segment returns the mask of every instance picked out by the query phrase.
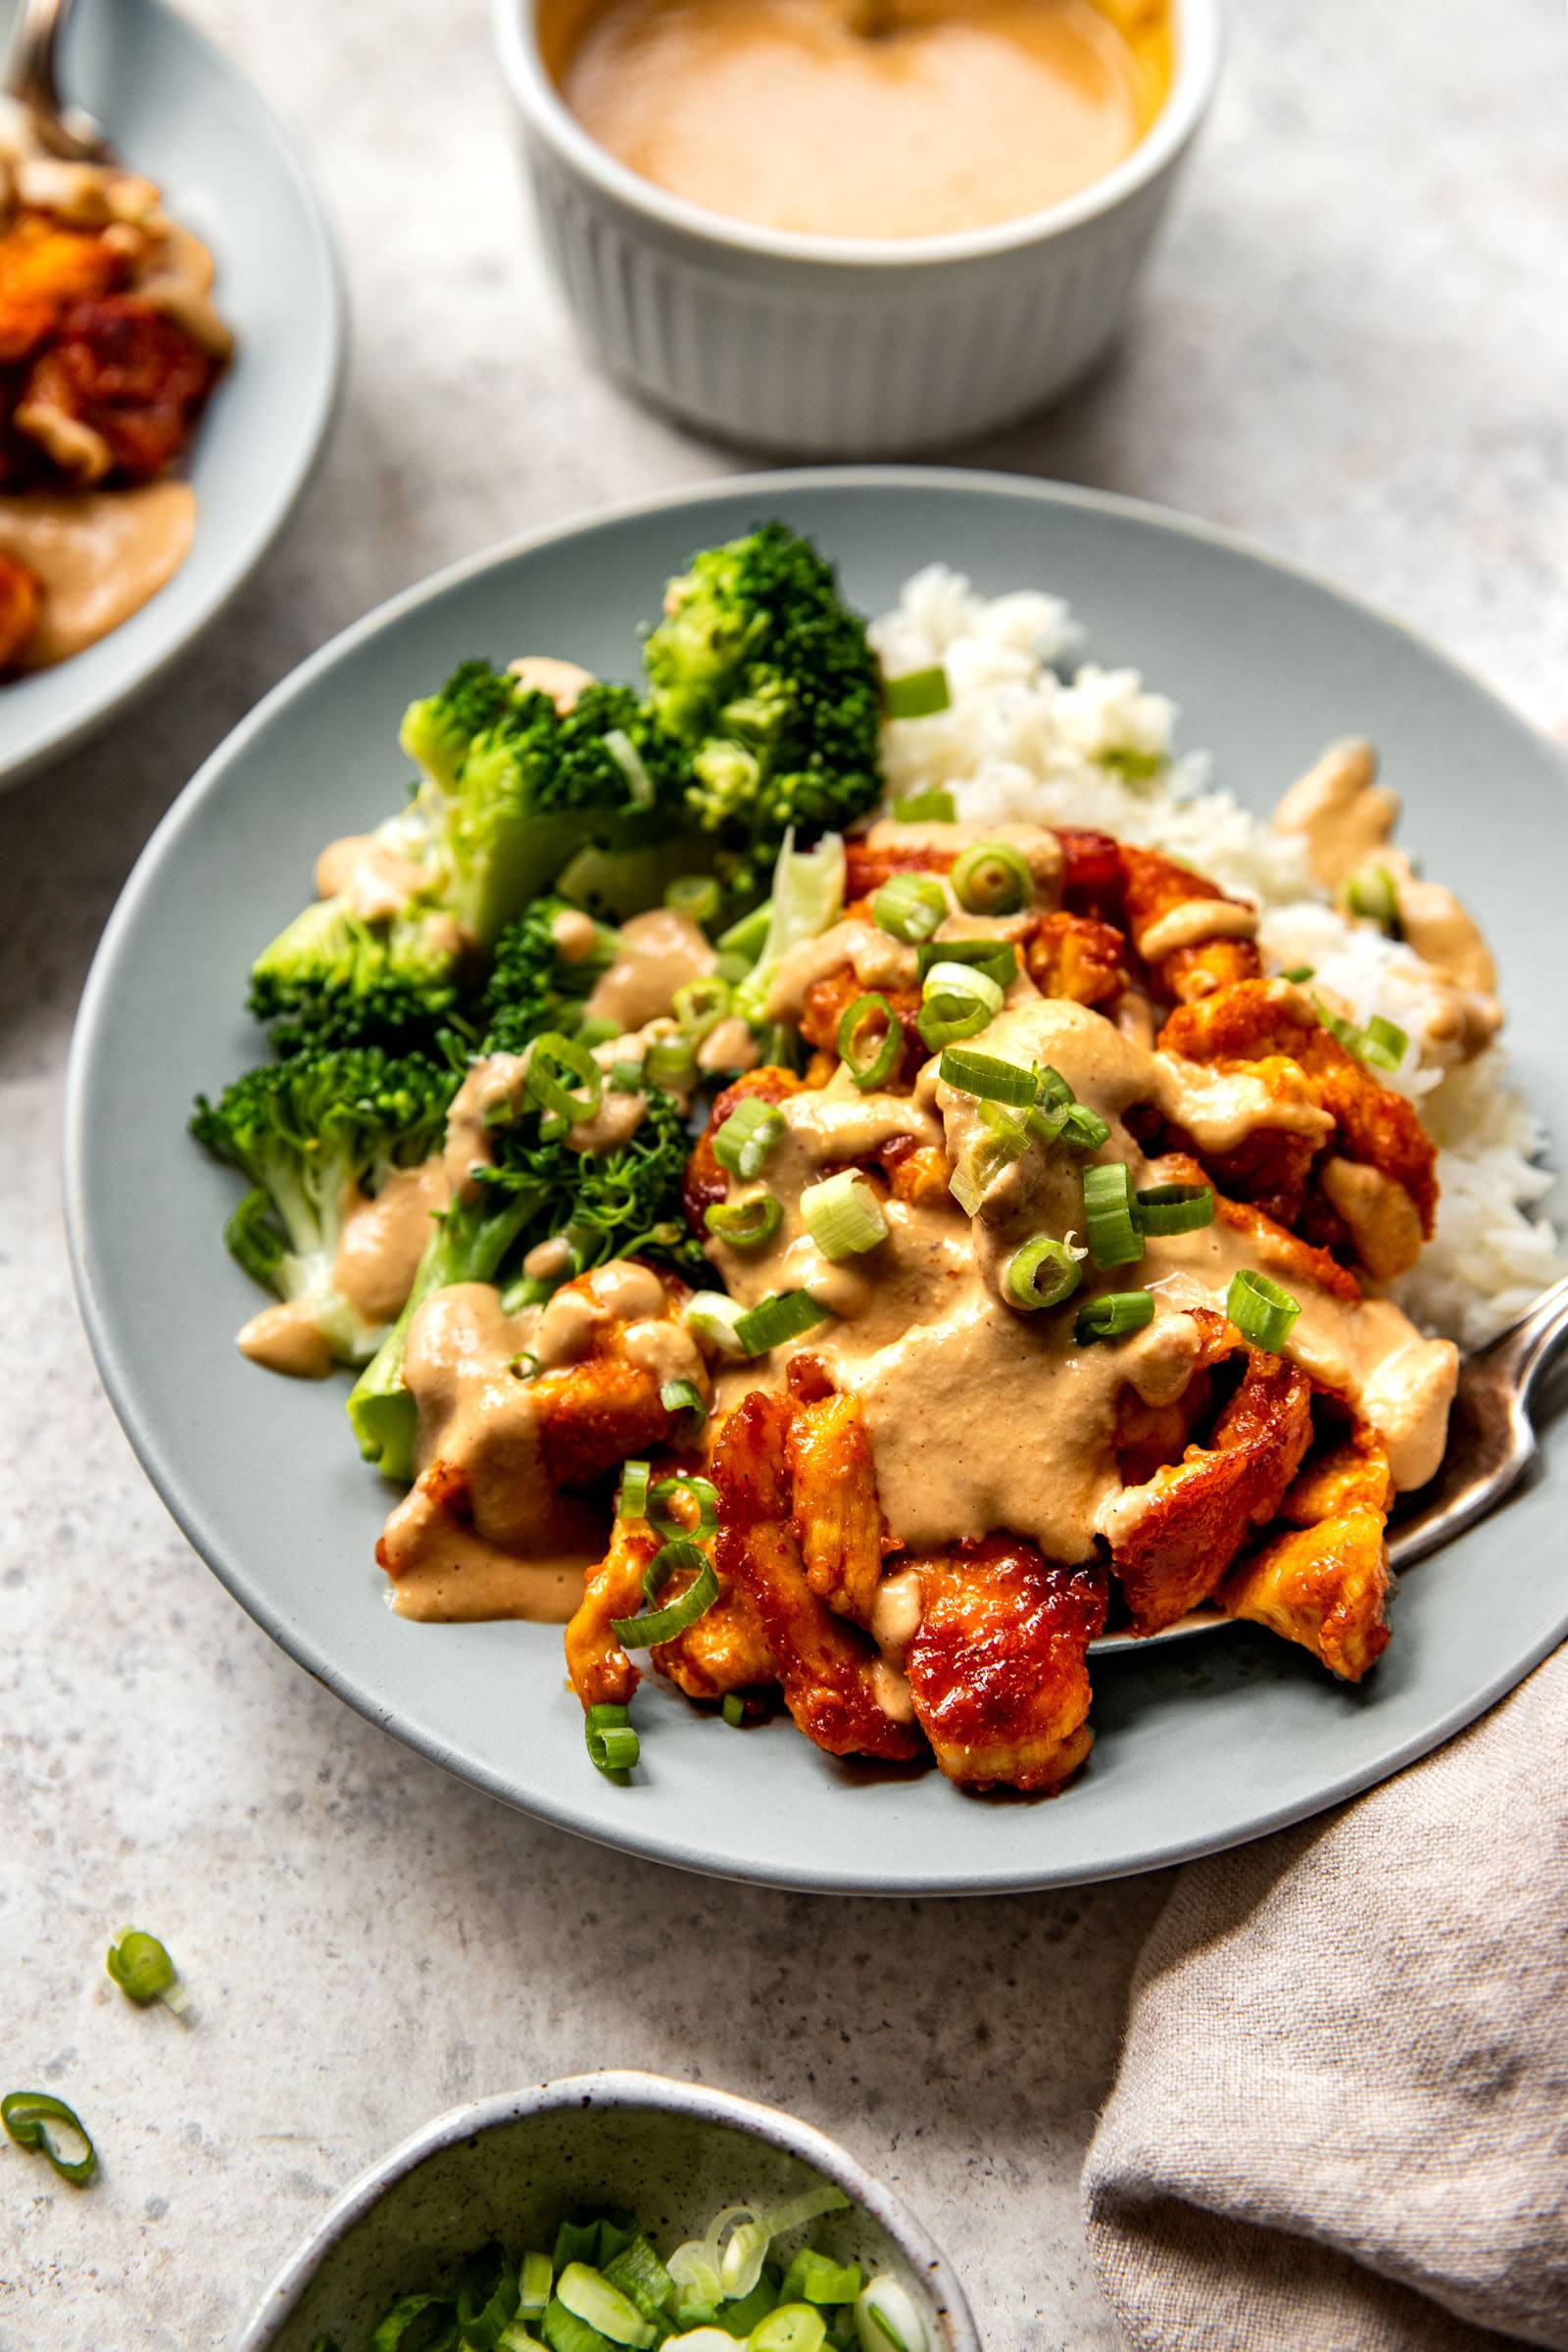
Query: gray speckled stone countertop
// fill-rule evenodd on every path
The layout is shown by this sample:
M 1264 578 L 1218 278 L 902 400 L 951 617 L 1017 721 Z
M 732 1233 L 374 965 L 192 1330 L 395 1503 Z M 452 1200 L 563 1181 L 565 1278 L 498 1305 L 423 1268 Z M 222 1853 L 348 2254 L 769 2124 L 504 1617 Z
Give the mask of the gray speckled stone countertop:
M 711 1886 L 592 1851 L 472 1795 L 356 1718 L 272 1648 L 191 1555 L 146 1488 L 98 1389 L 69 1289 L 57 1196 L 60 1076 L 75 999 L 100 926 L 149 827 L 203 756 L 296 660 L 382 596 L 482 542 L 614 497 L 724 470 L 732 459 L 641 413 L 586 369 L 525 236 L 481 0 L 199 0 L 200 20 L 303 124 L 344 235 L 357 344 L 337 441 L 288 538 L 204 648 L 108 739 L 0 803 L 0 1329 L 6 1467 L 0 1498 L 0 1945 L 7 1963 L 6 2082 L 55 2084 L 91 2119 L 105 2163 L 85 2196 L 0 2145 L 0 2344 L 6 2352 L 179 2352 L 222 2344 L 270 2270 L 365 2162 L 450 2102 L 549 2074 L 618 2062 L 667 2069 L 780 2100 L 839 2135 L 906 2193 L 958 2262 L 997 2352 L 1113 2345 L 1080 2244 L 1075 2175 L 1114 2064 L 1125 1982 L 1163 1883 L 973 1905 L 831 1903 Z M 1245 2 L 1236 9 L 1227 80 L 1123 357 L 1057 416 L 975 454 L 980 461 L 1134 491 L 1244 529 L 1428 629 L 1545 726 L 1568 730 L 1568 326 L 1560 269 L 1568 177 L 1561 138 L 1563 29 L 1556 0 Z M 106 1935 L 131 1917 L 168 1935 L 195 1990 L 195 2025 L 130 2011 L 101 1973 Z M 656 1981 L 629 1982 L 616 1959 L 616 1914 L 657 1905 L 667 1954 Z

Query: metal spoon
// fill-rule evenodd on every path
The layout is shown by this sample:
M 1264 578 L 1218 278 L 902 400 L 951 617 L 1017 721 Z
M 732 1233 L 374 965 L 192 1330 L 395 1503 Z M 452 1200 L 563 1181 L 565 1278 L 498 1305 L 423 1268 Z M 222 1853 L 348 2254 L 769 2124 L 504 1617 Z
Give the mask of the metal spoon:
M 1563 1279 L 1543 1294 L 1525 1315 L 1487 1346 L 1462 1359 L 1444 1463 L 1434 1479 L 1390 1530 L 1390 1558 L 1397 1571 L 1428 1555 L 1490 1512 L 1523 1479 L 1539 1449 L 1530 1412 L 1540 1379 L 1568 1340 L 1568 1280 Z
M 112 164 L 118 160 L 96 122 L 80 108 L 65 106 L 60 97 L 55 69 L 57 48 L 73 0 L 22 0 L 13 29 L 4 72 L 4 88 L 23 108 L 39 142 L 49 154 L 65 160 Z

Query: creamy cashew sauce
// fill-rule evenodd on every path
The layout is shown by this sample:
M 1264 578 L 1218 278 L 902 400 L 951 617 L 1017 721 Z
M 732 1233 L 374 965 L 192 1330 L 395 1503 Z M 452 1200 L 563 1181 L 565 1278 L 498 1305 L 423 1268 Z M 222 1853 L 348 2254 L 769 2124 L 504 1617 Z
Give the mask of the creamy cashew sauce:
M 774 1291 L 802 1287 L 836 1313 L 795 1345 L 821 1359 L 836 1385 L 862 1402 L 891 1538 L 900 1546 L 931 1550 L 999 1527 L 1029 1535 L 1049 1557 L 1071 1562 L 1091 1554 L 1097 1537 L 1124 1534 L 1148 1502 L 1148 1490 L 1124 1490 L 1113 1451 L 1117 1397 L 1125 1384 L 1152 1406 L 1174 1402 L 1186 1386 L 1201 1346 L 1190 1307 L 1222 1308 L 1232 1275 L 1245 1265 L 1275 1274 L 1302 1302 L 1286 1353 L 1352 1402 L 1385 1434 L 1399 1488 L 1421 1485 L 1440 1463 L 1458 1358 L 1450 1343 L 1425 1340 L 1395 1305 L 1376 1298 L 1352 1306 L 1305 1280 L 1286 1250 L 1255 1243 L 1222 1225 L 1150 1242 L 1138 1266 L 1089 1280 L 1066 1309 L 1023 1315 L 1002 1303 L 1001 1281 L 1011 1251 L 1037 1232 L 1085 1240 L 1080 1160 L 1034 1145 L 988 1193 L 973 1224 L 956 1206 L 886 1202 L 890 1239 L 859 1259 L 832 1264 L 817 1253 L 799 1211 L 800 1192 L 825 1169 L 906 1134 L 959 1155 L 979 1122 L 976 1103 L 937 1081 L 931 1064 L 912 1099 L 858 1095 L 841 1079 L 780 1104 L 787 1133 L 767 1162 L 765 1184 L 786 1205 L 782 1230 L 767 1251 L 746 1254 L 713 1241 L 709 1250 L 733 1294 L 748 1304 Z M 1113 1129 L 1106 1152 L 1129 1163 L 1137 1186 L 1161 1181 L 1161 1163 L 1145 1159 L 1120 1122 L 1132 1104 L 1151 1101 L 1197 1136 L 1208 1127 L 1207 1073 L 1139 1046 L 1100 1015 L 1068 1002 L 1028 997 L 1016 982 L 1010 1001 L 978 1042 L 991 1054 L 1053 1064 Z M 1073 1308 L 1095 1289 L 1149 1287 L 1155 1297 L 1155 1320 L 1126 1342 L 1076 1346 Z M 786 1349 L 762 1364 L 732 1367 L 720 1379 L 720 1409 L 732 1407 L 749 1389 L 782 1379 Z M 1244 1111 L 1260 1125 L 1265 1098 Z
M 700 927 L 688 915 L 662 907 L 630 918 L 621 928 L 616 957 L 593 988 L 585 1007 L 586 1018 L 614 1020 L 623 1032 L 637 1030 L 656 1017 L 668 1015 L 677 990 L 712 972 L 717 959 L 715 952 Z
M 448 1205 L 453 1188 L 441 1159 L 437 1156 L 414 1168 L 394 1171 L 374 1197 L 351 1197 L 328 1278 L 334 1294 L 346 1300 L 365 1326 L 363 1353 L 368 1359 L 383 1329 L 395 1320 L 407 1299 L 431 1228 L 431 1219 Z M 307 1296 L 270 1305 L 246 1322 L 235 1339 L 241 1352 L 264 1367 L 295 1378 L 324 1378 L 334 1365 L 331 1340 L 320 1319 L 320 1301 Z
M 1039 211 L 1101 179 L 1129 154 L 1158 111 L 1170 82 L 1170 26 L 1164 0 L 1099 6 L 1092 0 L 611 0 L 587 8 L 556 5 L 541 27 L 565 101 L 591 135 L 634 172 L 712 211 L 787 230 L 831 236 L 917 237 L 972 228 Z
M 0 552 L 31 569 L 41 584 L 39 624 L 21 657 L 25 669 L 37 669 L 64 661 L 110 633 L 149 602 L 178 569 L 194 541 L 196 495 L 187 482 L 167 479 L 122 489 L 72 493 L 37 491 L 0 497 Z
M 346 836 L 330 842 L 318 858 L 314 878 L 318 899 L 345 896 L 354 913 L 366 922 L 388 921 L 399 915 L 425 887 L 427 878 L 416 865 L 377 834 Z

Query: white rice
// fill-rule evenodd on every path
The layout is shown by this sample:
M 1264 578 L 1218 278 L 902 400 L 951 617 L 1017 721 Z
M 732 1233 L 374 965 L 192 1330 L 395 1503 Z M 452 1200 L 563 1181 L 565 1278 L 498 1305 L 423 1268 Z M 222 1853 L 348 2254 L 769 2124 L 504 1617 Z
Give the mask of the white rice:
M 1176 856 L 1262 908 L 1259 943 L 1274 969 L 1311 964 L 1315 983 L 1362 1023 L 1377 1013 L 1405 1031 L 1411 1046 L 1389 1083 L 1416 1102 L 1439 1149 L 1440 1206 L 1436 1232 L 1417 1266 L 1391 1293 L 1420 1323 L 1473 1348 L 1502 1328 L 1567 1267 L 1542 1206 L 1555 1180 L 1538 1161 L 1544 1138 L 1495 1047 L 1469 1063 L 1446 1067 L 1434 1052 L 1431 1032 L 1446 1004 L 1418 956 L 1369 924 L 1346 920 L 1313 879 L 1299 839 L 1282 835 L 1210 784 L 1206 754 L 1171 754 L 1177 707 L 1131 670 L 1080 664 L 1067 680 L 1054 668 L 1079 649 L 1082 634 L 1063 599 L 1025 591 L 986 601 L 957 572 L 933 564 L 906 582 L 898 607 L 873 624 L 872 636 L 890 676 L 942 663 L 952 700 L 938 715 L 886 724 L 883 751 L 893 798 L 940 785 L 952 792 L 958 817 L 1087 825 Z

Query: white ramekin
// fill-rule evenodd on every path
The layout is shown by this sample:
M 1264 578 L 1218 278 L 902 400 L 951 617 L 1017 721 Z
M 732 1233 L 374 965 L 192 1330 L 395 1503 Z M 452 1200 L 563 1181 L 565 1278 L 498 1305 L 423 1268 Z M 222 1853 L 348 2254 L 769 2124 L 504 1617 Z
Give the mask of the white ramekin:
M 639 177 L 590 138 L 565 107 L 544 64 L 536 32 L 541 0 L 494 0 L 497 36 L 546 250 L 588 345 L 606 368 L 651 401 L 725 438 L 781 453 L 840 457 L 904 454 L 973 438 L 1006 425 L 1056 397 L 1093 367 L 1113 339 L 1184 157 L 1213 93 L 1221 52 L 1220 0 L 1174 0 L 1178 57 L 1171 94 L 1147 136 L 1119 168 L 1068 202 L 974 232 L 912 240 L 833 239 L 775 231 L 714 215 Z

